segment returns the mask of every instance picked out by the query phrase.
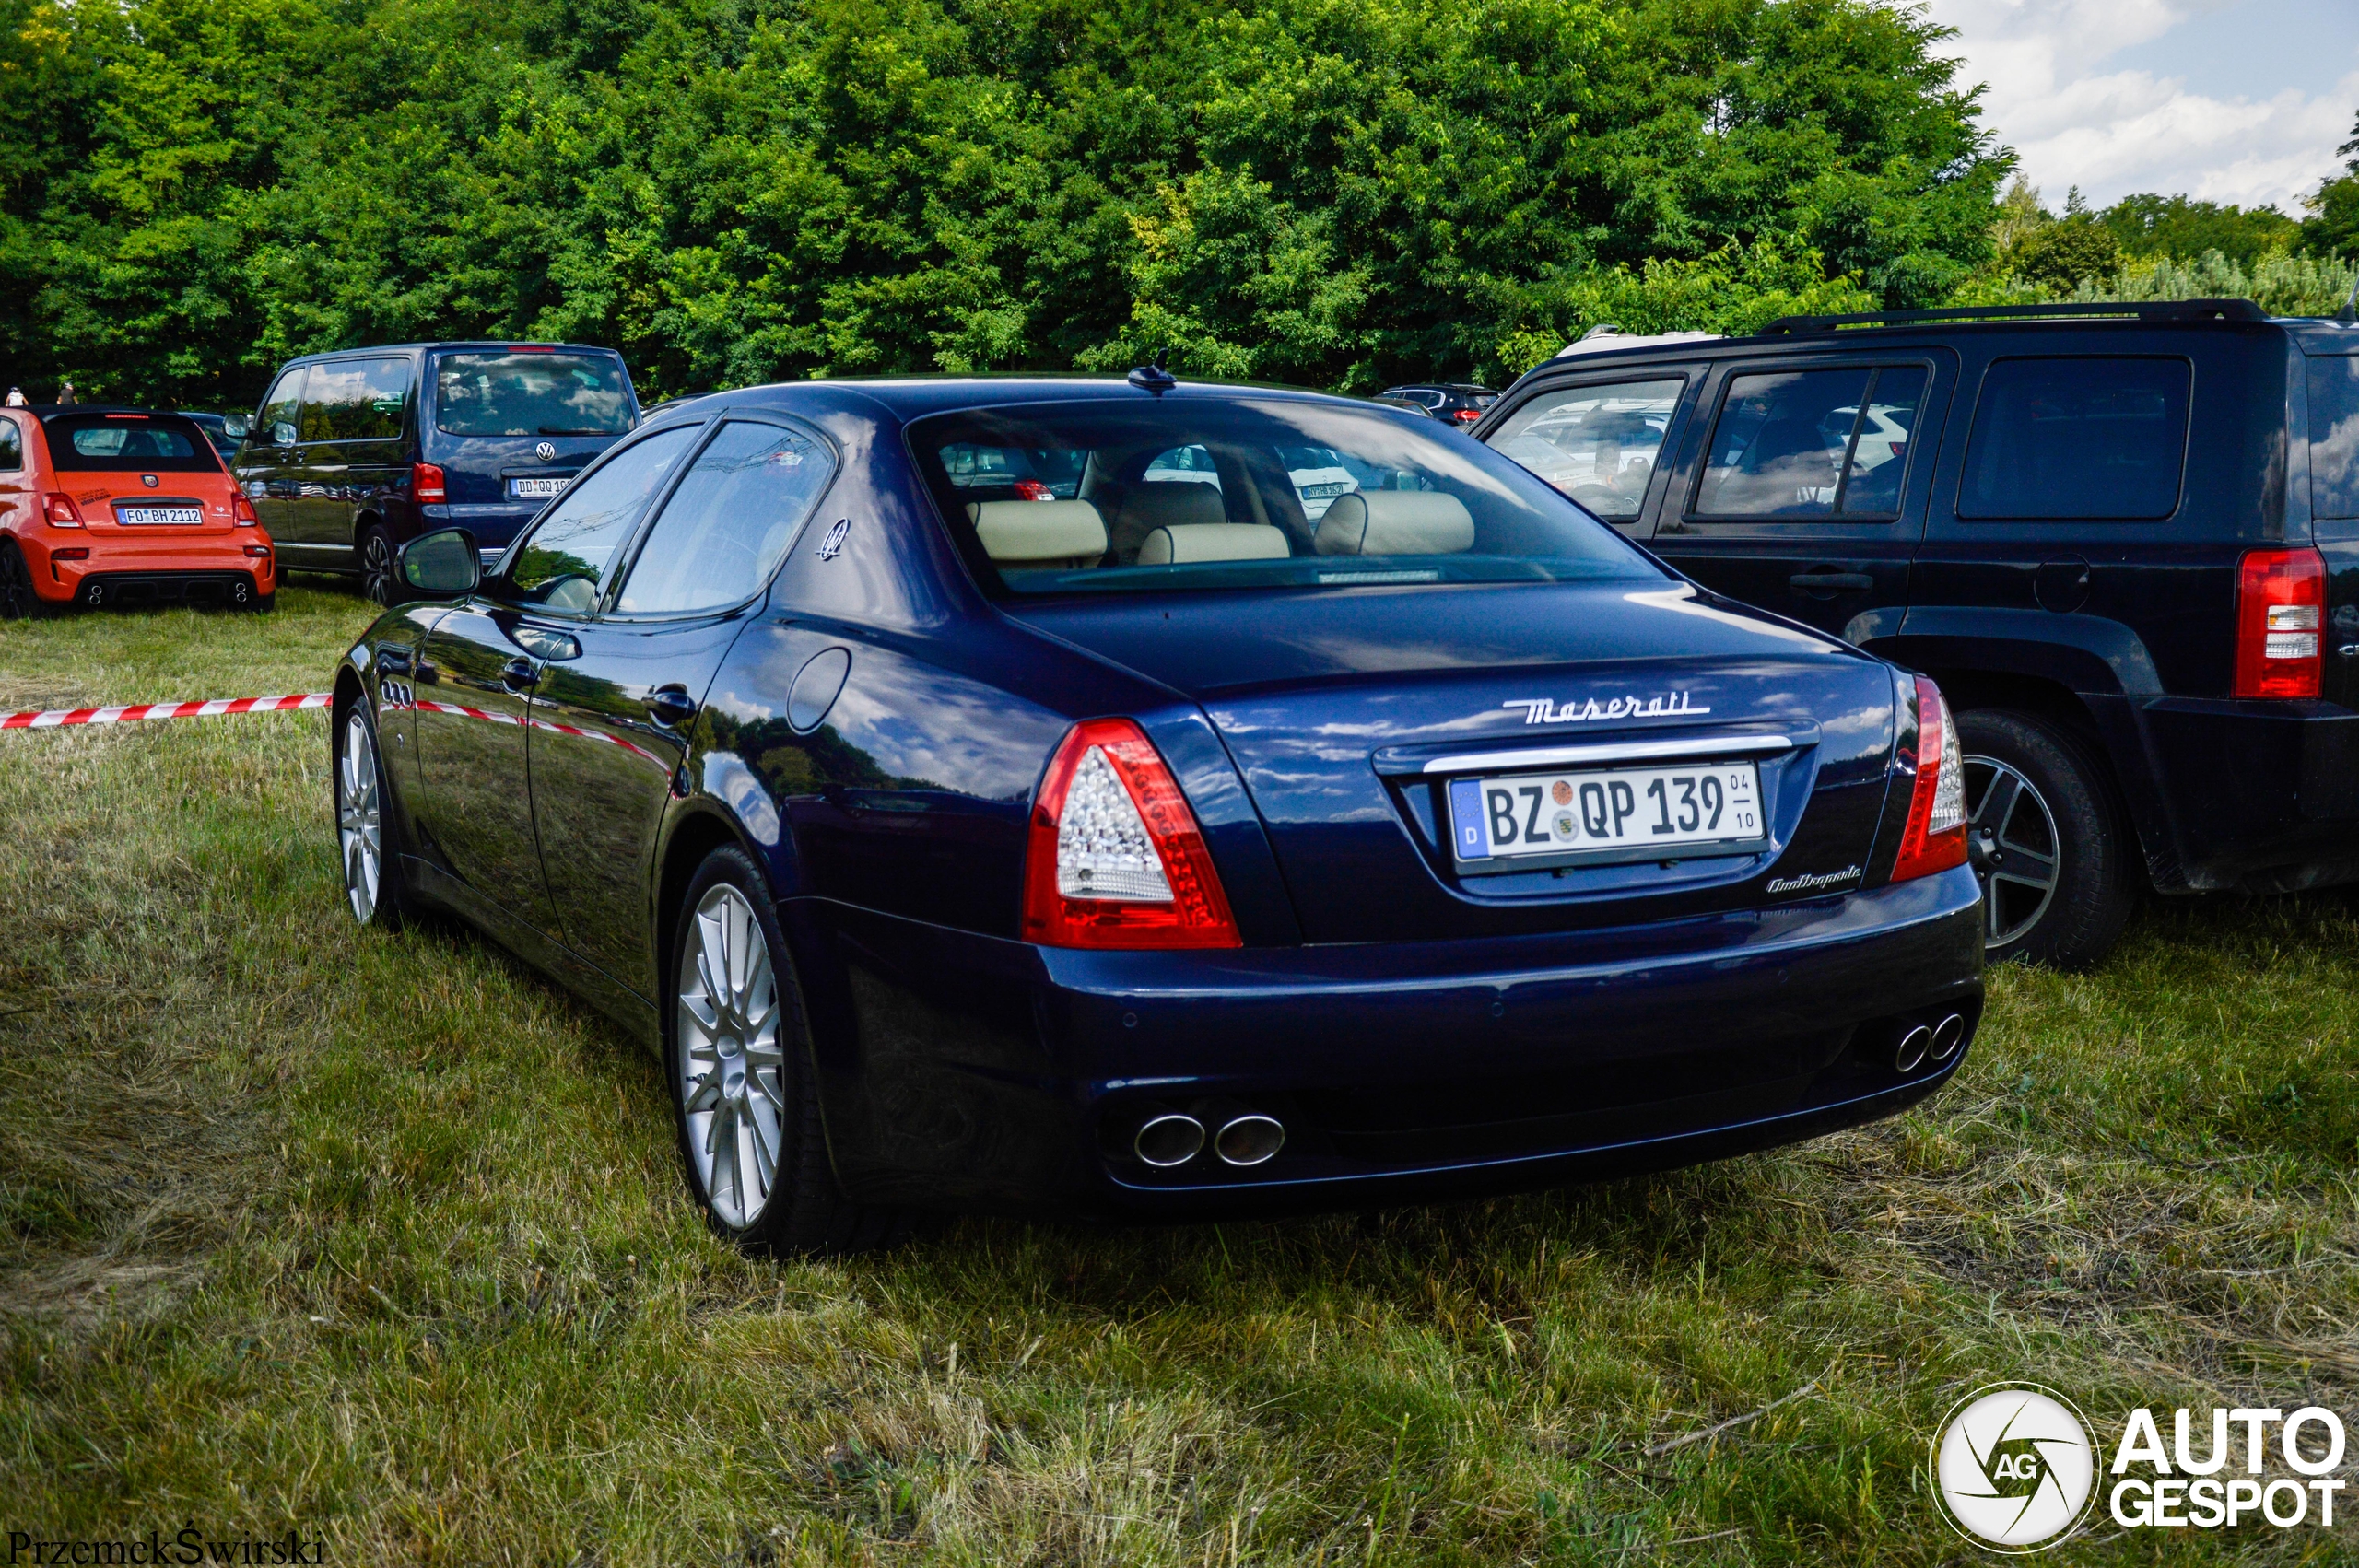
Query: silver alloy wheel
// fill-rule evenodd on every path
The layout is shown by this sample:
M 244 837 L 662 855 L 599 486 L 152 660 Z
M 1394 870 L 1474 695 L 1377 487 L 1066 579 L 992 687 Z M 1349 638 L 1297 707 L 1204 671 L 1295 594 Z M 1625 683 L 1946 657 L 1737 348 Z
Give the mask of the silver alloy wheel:
M 362 579 L 365 595 L 374 602 L 390 607 L 394 602 L 398 569 L 397 559 L 390 540 L 381 529 L 371 528 L 366 534 L 363 545 Z
M 699 1182 L 717 1216 L 732 1229 L 744 1229 L 757 1220 L 771 1197 L 783 1140 L 785 1113 L 776 982 L 764 934 L 755 910 L 742 893 L 724 883 L 708 891 L 694 912 L 679 979 L 677 1011 L 679 1094 Z
M 1966 803 L 1969 860 L 1984 895 L 1986 947 L 1998 948 L 2023 936 L 2036 925 L 2052 903 L 2060 876 L 2060 843 L 2053 813 L 2036 787 L 2018 769 L 1989 756 L 1967 755 L 1963 759 Z
M 347 714 L 337 775 L 337 814 L 347 895 L 355 917 L 364 924 L 370 920 L 376 910 L 381 881 L 382 847 L 378 764 L 373 741 L 366 720 L 357 707 Z

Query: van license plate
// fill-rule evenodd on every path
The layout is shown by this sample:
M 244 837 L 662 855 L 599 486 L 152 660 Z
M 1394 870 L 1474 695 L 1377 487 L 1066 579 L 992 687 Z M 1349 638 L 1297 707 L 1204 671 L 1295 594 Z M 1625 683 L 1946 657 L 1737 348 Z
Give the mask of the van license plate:
M 155 525 L 197 525 L 203 521 L 203 511 L 201 507 L 141 506 L 119 506 L 114 509 L 118 524 L 134 526 Z
M 509 480 L 511 497 L 518 498 L 547 498 L 558 495 L 569 482 L 566 476 L 515 478 Z
M 1727 763 L 1605 771 L 1543 773 L 1453 780 L 1449 787 L 1454 848 L 1459 861 L 1595 850 L 1633 850 L 1763 840 L 1765 834 L 1755 764 Z

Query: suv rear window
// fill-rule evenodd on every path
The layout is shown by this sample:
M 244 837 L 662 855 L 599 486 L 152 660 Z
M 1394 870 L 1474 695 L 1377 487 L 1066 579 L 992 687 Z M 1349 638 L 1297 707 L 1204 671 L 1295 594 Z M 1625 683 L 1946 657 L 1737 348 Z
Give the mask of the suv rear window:
M 2359 519 L 2359 356 L 2310 357 L 2307 369 L 2312 510 L 2316 518 Z
M 1975 520 L 2156 520 L 2169 517 L 2177 508 L 2188 434 L 2192 366 L 2185 359 L 2127 357 L 2001 358 L 1984 376 L 1970 435 L 1957 508 L 1959 517 Z
M 939 415 L 911 426 L 909 440 L 967 554 L 1016 593 L 1627 579 L 1660 582 L 1658 569 L 1601 522 L 1509 461 L 1440 427 L 1359 405 L 1285 399 L 1182 397 L 1147 404 L 1107 400 L 1005 407 Z
M 628 380 L 620 361 L 611 357 L 534 351 L 452 352 L 439 357 L 436 372 L 436 425 L 445 433 L 465 436 L 588 436 L 625 434 L 632 426 Z
M 209 442 L 193 422 L 181 418 L 157 415 L 81 415 L 50 418 L 43 423 L 54 468 L 67 472 L 219 472 L 223 466 Z

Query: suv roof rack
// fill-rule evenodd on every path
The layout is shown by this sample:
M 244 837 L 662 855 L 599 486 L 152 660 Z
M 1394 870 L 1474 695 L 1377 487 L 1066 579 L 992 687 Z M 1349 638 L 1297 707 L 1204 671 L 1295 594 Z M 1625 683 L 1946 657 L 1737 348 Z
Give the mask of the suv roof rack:
M 2270 319 L 2254 301 L 2239 298 L 2169 301 L 2108 302 L 1969 307 L 1831 315 L 1800 315 L 1778 318 L 1759 329 L 1759 336 L 1829 333 L 1847 326 L 1886 326 L 1956 321 L 1960 322 L 2124 317 L 2154 322 L 2206 321 L 2260 322 Z

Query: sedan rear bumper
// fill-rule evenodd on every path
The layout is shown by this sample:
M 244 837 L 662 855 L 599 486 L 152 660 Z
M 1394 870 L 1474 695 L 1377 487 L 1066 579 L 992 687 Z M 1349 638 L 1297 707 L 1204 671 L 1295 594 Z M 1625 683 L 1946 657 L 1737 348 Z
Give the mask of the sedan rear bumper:
M 1976 883 L 1963 868 L 1932 878 L 1768 910 L 1615 930 L 1432 944 L 1356 944 L 1171 954 L 1038 949 L 801 900 L 789 919 L 847 959 L 839 988 L 805 965 L 832 1154 L 847 1188 L 876 1200 L 1176 1218 L 1427 1200 L 1680 1165 L 1796 1140 L 1895 1113 L 1939 1087 L 1966 1052 L 1898 1070 L 1893 1049 L 1908 1028 L 1956 1016 L 1966 1038 L 1980 1016 L 1982 946 Z M 1241 1113 L 1272 1117 L 1285 1127 L 1285 1147 L 1264 1164 L 1233 1168 L 1207 1151 L 1170 1169 L 1141 1163 L 1133 1135 L 1158 1114 L 1193 1115 L 1210 1129 Z

